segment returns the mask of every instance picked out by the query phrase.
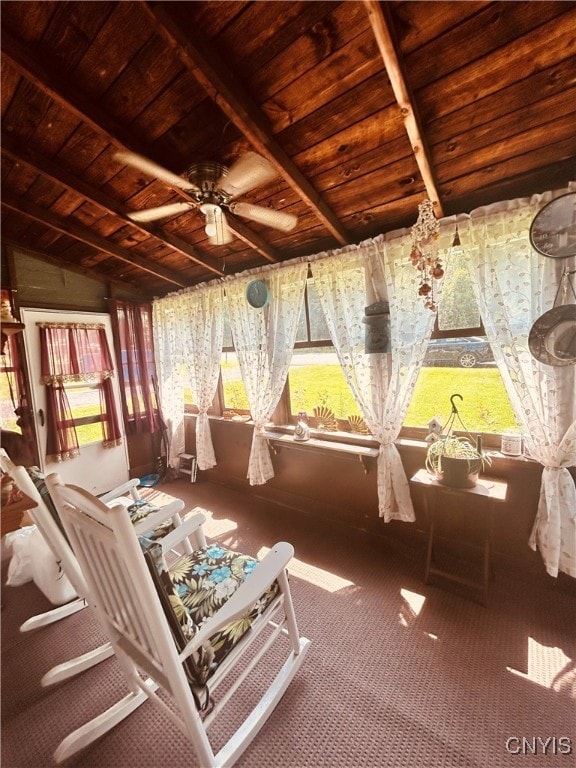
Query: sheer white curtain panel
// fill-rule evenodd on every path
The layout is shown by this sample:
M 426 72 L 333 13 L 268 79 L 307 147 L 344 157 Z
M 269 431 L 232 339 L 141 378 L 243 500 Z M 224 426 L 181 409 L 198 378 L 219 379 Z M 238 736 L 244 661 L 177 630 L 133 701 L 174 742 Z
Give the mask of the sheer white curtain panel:
M 179 454 L 184 452 L 185 439 L 184 430 L 184 351 L 182 333 L 181 307 L 176 295 L 153 301 L 153 331 L 158 385 L 162 415 L 168 437 L 167 458 L 167 466 L 177 468 Z
M 286 380 L 293 350 L 299 317 L 302 307 L 308 264 L 304 261 L 264 272 L 244 274 L 225 284 L 226 297 L 234 345 L 254 424 L 254 430 L 247 475 L 251 485 L 264 484 L 274 476 L 268 445 L 263 433 L 266 424 L 271 418 L 281 396 Z M 257 277 L 264 280 L 268 285 L 271 297 L 268 305 L 260 309 L 251 308 L 246 299 L 246 289 L 249 282 Z
M 217 391 L 222 351 L 224 307 L 223 290 L 222 285 L 214 285 L 186 294 L 182 313 L 183 325 L 182 334 L 184 350 L 185 368 L 194 402 L 198 408 L 198 414 L 196 420 L 196 453 L 198 470 L 212 469 L 217 463 L 212 440 L 208 412 Z
M 574 480 L 567 468 L 576 465 L 576 366 L 551 366 L 539 362 L 530 353 L 528 339 L 532 325 L 542 314 L 552 308 L 564 268 L 576 267 L 576 259 L 557 260 L 545 257 L 532 249 L 529 240 L 530 225 L 537 212 L 561 192 L 551 192 L 525 199 L 496 204 L 472 211 L 467 227 L 461 227 L 462 245 L 470 254 L 470 270 L 487 336 L 524 438 L 529 455 L 543 465 L 539 502 L 529 544 L 540 551 L 548 573 L 555 577 L 561 571 L 576 578 L 576 488 Z M 576 185 L 563 192 L 576 190 Z
M 387 522 L 394 519 L 410 522 L 415 519 L 408 483 L 395 441 L 399 434 L 424 357 L 434 320 L 434 314 L 424 307 L 418 292 L 418 278 L 409 258 L 412 245 L 408 233 L 390 233 L 359 245 L 328 254 L 312 262 L 311 267 L 315 285 L 338 358 L 348 384 L 368 426 L 381 447 L 377 462 L 379 514 Z M 365 354 L 365 325 L 362 321 L 366 305 L 383 300 L 390 301 L 391 353 Z
M 186 385 L 190 386 L 193 400 L 199 411 L 196 422 L 196 448 L 198 469 L 211 469 L 216 463 L 208 416 L 208 411 L 217 390 L 223 339 L 223 290 L 220 284 L 204 286 L 170 295 L 154 302 L 153 307 L 154 335 L 162 408 L 170 439 L 169 466 L 176 466 L 179 454 L 185 451 L 184 416 L 184 392 Z

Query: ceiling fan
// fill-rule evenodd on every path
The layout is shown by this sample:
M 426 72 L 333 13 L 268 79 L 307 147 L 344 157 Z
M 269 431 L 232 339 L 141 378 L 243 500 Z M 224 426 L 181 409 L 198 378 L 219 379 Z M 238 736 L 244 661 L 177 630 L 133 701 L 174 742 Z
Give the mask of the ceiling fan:
M 205 217 L 205 230 L 211 244 L 224 245 L 232 241 L 232 235 L 223 208 L 239 216 L 285 232 L 291 231 L 297 225 L 297 216 L 235 199 L 241 195 L 276 178 L 278 174 L 272 165 L 262 156 L 254 152 L 245 153 L 229 168 L 218 162 L 208 161 L 194 164 L 188 169 L 186 179 L 173 173 L 140 155 L 126 151 L 115 153 L 115 159 L 141 171 L 152 177 L 183 190 L 193 197 L 194 201 L 184 201 L 128 213 L 128 218 L 138 222 L 149 222 L 198 207 Z

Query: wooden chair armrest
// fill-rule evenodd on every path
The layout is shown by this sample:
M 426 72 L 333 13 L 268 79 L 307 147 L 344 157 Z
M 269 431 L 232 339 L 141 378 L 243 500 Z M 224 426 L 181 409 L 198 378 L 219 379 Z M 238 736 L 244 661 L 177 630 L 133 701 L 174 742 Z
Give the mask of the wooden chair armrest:
M 213 635 L 235 619 L 247 613 L 251 608 L 270 586 L 285 570 L 294 553 L 293 546 L 286 542 L 278 542 L 245 580 L 220 610 L 205 623 L 194 637 L 185 647 L 180 654 L 179 659 L 183 660 L 196 650 Z
M 162 554 L 165 554 L 191 535 L 200 533 L 201 537 L 199 541 L 199 546 L 206 546 L 206 542 L 202 531 L 200 530 L 206 519 L 205 515 L 198 513 L 186 519 L 172 531 L 164 536 L 156 540 L 156 543 L 160 544 L 162 548 Z
M 170 521 L 174 516 L 179 514 L 184 507 L 184 502 L 180 500 L 175 500 L 161 507 L 155 512 L 149 514 L 145 518 L 134 525 L 134 529 L 137 535 L 140 536 L 151 531 L 165 523 Z
M 134 478 L 99 496 L 99 500 L 105 503 L 124 495 L 129 490 L 134 500 L 138 500 L 139 496 L 135 489 L 139 483 L 139 478 Z

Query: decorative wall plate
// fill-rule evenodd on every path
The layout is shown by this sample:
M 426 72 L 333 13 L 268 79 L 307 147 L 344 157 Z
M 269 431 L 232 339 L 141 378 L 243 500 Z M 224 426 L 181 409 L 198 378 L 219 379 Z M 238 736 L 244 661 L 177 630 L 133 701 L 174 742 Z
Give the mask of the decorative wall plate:
M 557 198 L 548 203 L 537 213 L 532 222 L 529 235 L 531 244 L 542 255 L 552 258 L 566 258 L 576 255 L 576 193 L 568 193 Z
M 249 283 L 246 289 L 246 298 L 250 306 L 254 308 L 259 309 L 267 306 L 270 300 L 270 293 L 267 285 L 263 280 L 257 279 Z
M 576 304 L 556 306 L 545 313 L 535 321 L 530 331 L 528 341 L 530 352 L 540 362 L 554 366 L 564 366 L 576 364 Z

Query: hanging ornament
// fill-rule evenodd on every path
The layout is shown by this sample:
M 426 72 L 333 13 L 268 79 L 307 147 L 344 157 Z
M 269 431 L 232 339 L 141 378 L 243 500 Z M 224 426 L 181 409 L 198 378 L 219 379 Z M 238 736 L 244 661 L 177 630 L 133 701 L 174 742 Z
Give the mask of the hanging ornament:
M 434 281 L 442 278 L 444 274 L 443 265 L 438 255 L 439 235 L 439 222 L 434 215 L 432 202 L 426 199 L 418 205 L 418 219 L 411 229 L 412 248 L 410 256 L 411 263 L 419 273 L 420 282 L 418 292 L 419 296 L 424 297 L 424 306 L 433 311 L 437 311 L 437 304 L 434 298 Z

